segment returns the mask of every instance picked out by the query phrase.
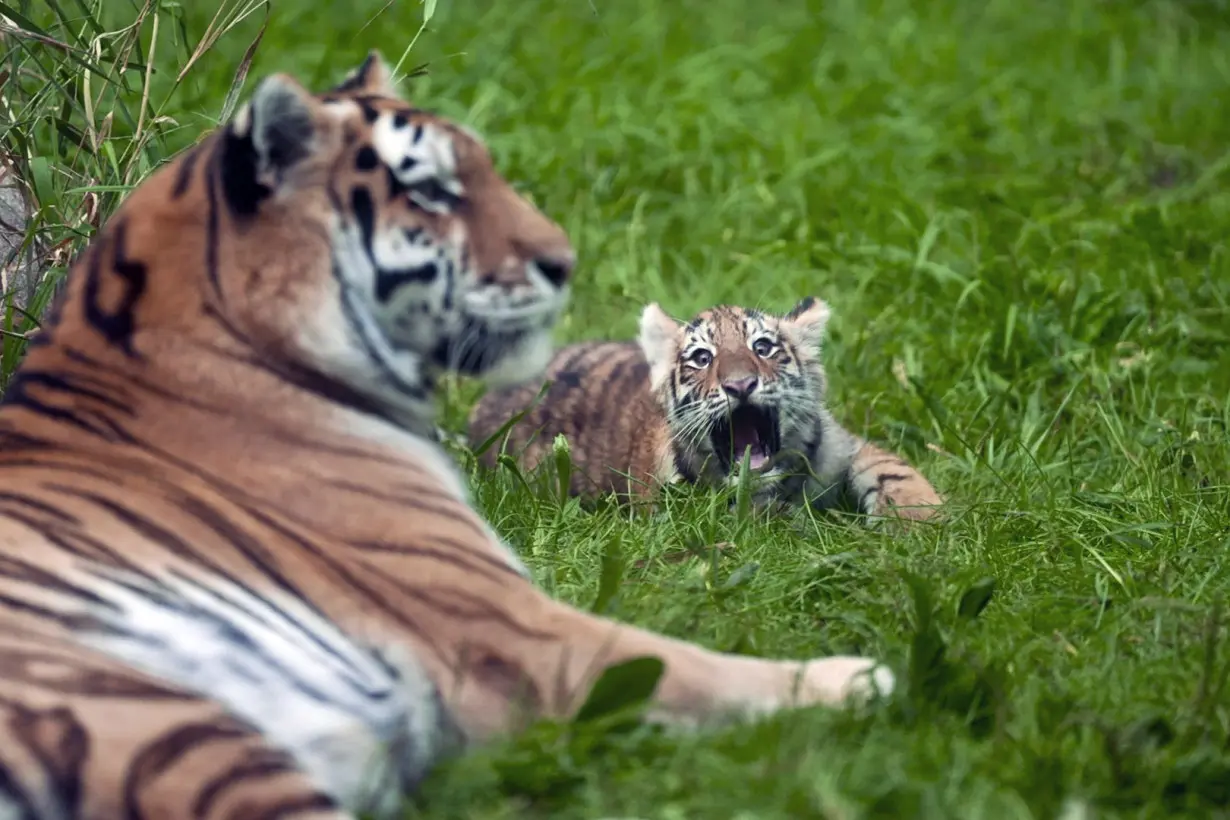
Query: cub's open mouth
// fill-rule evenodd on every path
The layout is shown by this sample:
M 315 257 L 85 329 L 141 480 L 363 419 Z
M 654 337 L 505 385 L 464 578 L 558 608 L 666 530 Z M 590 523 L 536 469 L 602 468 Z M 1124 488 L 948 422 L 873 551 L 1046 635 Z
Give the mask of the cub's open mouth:
M 724 470 L 729 474 L 734 464 L 742 460 L 744 452 L 750 448 L 749 465 L 753 470 L 763 467 L 780 448 L 780 428 L 777 410 L 744 405 L 732 411 L 730 415 L 717 421 L 711 434 L 714 449 Z

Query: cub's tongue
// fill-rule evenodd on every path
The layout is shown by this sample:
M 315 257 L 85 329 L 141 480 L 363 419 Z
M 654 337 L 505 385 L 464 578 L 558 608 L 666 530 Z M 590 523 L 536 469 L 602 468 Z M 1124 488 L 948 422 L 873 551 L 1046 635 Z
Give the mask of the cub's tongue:
M 754 423 L 736 423 L 733 428 L 734 462 L 741 462 L 745 451 L 750 447 L 749 466 L 753 469 L 760 469 L 768 460 L 768 455 L 765 445 L 761 440 Z

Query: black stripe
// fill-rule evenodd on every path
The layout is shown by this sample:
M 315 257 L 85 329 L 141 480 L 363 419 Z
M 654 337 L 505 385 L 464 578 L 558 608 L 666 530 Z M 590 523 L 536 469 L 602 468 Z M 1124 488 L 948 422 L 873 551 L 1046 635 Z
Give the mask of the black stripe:
M 593 397 L 589 413 L 585 415 L 582 423 L 582 429 L 590 431 L 598 436 L 606 433 L 605 425 L 608 419 L 623 412 L 624 408 L 609 399 L 611 389 L 620 384 L 622 376 L 630 361 L 625 357 L 616 363 L 602 380 L 600 385 L 594 385 L 599 391 Z
M 81 520 L 74 515 L 65 511 L 42 500 L 22 494 L 10 492 L 0 492 L 0 504 L 13 504 L 36 511 L 53 518 L 62 523 L 79 524 Z
M 122 295 L 113 312 L 108 312 L 101 302 L 104 275 L 100 252 L 90 255 L 82 296 L 84 320 L 96 330 L 113 346 L 118 347 L 129 359 L 141 359 L 131 344 L 135 328 L 135 307 L 142 297 L 147 285 L 148 273 L 145 264 L 126 256 L 127 222 L 122 218 L 112 222 L 108 232 L 99 242 L 108 244 L 112 251 L 111 265 L 106 275 L 121 280 Z
M 48 484 L 47 487 L 65 495 L 73 496 L 90 502 L 104 509 L 125 525 L 131 528 L 141 537 L 168 550 L 172 553 L 196 562 L 218 576 L 229 579 L 231 578 L 224 568 L 207 555 L 193 548 L 185 541 L 173 532 L 157 524 L 133 510 L 96 493 L 65 485 Z
M 30 615 L 39 620 L 58 624 L 68 631 L 90 630 L 95 631 L 107 631 L 96 618 L 78 613 L 63 613 L 31 602 L 0 594 L 0 609 L 8 609 L 14 612 Z M 0 652 L 0 659 L 9 662 L 9 652 Z M 0 665 L 0 674 L 8 676 L 9 670 Z
M 130 674 L 110 668 L 93 667 L 83 658 L 79 644 L 61 645 L 61 652 L 21 649 L 9 646 L 0 649 L 0 678 L 40 691 L 72 696 L 88 696 L 94 698 L 122 698 L 145 701 L 176 701 L 195 700 L 195 695 L 153 684 L 135 671 Z M 27 640 L 47 642 L 46 632 L 29 633 L 18 626 L 8 625 L 6 638 L 18 635 Z M 66 667 L 70 668 L 72 674 L 48 676 L 47 670 Z
M 552 372 L 565 371 L 575 371 L 584 372 L 585 369 L 577 366 L 585 356 L 599 346 L 595 343 L 581 343 L 567 349 L 567 356 L 552 367 Z
M 41 820 L 30 795 L 21 787 L 17 775 L 7 766 L 0 762 L 0 803 L 6 803 L 6 808 L 15 809 L 19 812 L 15 815 L 17 820 Z
M 350 208 L 354 218 L 360 230 L 365 251 L 375 268 L 376 266 L 373 251 L 373 244 L 375 225 L 375 208 L 373 199 L 369 191 L 362 187 L 357 186 L 351 190 Z
M 99 606 L 115 611 L 119 611 L 113 604 L 93 591 L 73 584 L 65 580 L 58 574 L 50 572 L 10 556 L 0 555 L 0 577 L 15 581 L 24 586 L 32 586 L 74 598 L 81 602 Z
M 368 541 L 348 542 L 347 546 L 359 552 L 382 553 L 394 554 L 405 557 L 432 560 L 451 565 L 465 572 L 483 576 L 499 583 L 509 578 L 521 579 L 521 575 L 505 562 L 474 550 L 461 541 L 445 537 L 434 537 L 426 540 L 445 548 L 439 549 L 403 543 L 394 544 Z
M 142 567 L 100 541 L 77 531 L 65 531 L 43 530 L 42 535 L 46 540 L 58 548 L 71 555 L 100 564 L 124 570 L 152 581 L 152 576 Z
M 135 413 L 127 402 L 121 401 L 95 389 L 91 389 L 80 383 L 92 380 L 78 374 L 66 375 L 57 375 L 46 371 L 30 370 L 22 373 L 22 380 L 27 385 L 41 386 L 49 390 L 57 391 L 81 398 L 93 400 L 111 409 L 121 411 L 131 417 L 135 417 Z
M 37 399 L 31 395 L 29 388 L 32 381 L 37 384 L 41 379 L 32 371 L 22 368 L 17 373 L 9 385 L 4 397 L 4 404 L 11 406 L 22 407 L 32 412 L 81 430 L 110 442 L 136 443 L 136 438 L 116 422 L 97 413 L 83 408 L 78 412 L 68 409 L 53 406 Z
M 330 94 L 339 94 L 358 91 L 367 84 L 369 75 L 376 65 L 376 58 L 373 53 L 369 53 L 362 63 L 339 84 L 331 90 Z
M 247 815 L 240 811 L 240 815 L 251 820 L 279 820 L 301 814 L 309 814 L 338 809 L 338 805 L 332 797 L 320 792 L 315 792 L 286 799 L 258 813 Z
M 227 794 L 229 790 L 249 782 L 283 774 L 299 771 L 293 759 L 285 752 L 267 748 L 256 749 L 247 759 L 238 762 L 215 777 L 202 784 L 190 810 L 195 818 L 205 818 L 210 814 L 216 802 Z
M 165 399 L 201 410 L 219 412 L 219 409 L 180 392 L 173 391 L 131 371 L 116 372 L 114 367 L 105 362 L 94 359 L 79 350 L 66 346 L 61 349 L 66 358 L 89 369 L 93 377 L 91 381 L 108 390 L 122 390 L 126 388 L 136 388 Z M 133 404 L 133 397 L 126 396 L 127 404 Z M 99 373 L 105 374 L 109 379 L 96 378 Z M 74 378 L 81 378 L 78 374 Z
M 372 484 L 337 478 L 322 478 L 321 482 L 327 486 L 357 493 L 369 498 L 376 498 L 398 505 L 405 505 L 425 512 L 451 515 L 444 507 L 454 510 L 461 514 L 456 520 L 477 535 L 487 538 L 486 531 L 472 519 L 473 509 L 463 500 L 441 490 L 439 486 L 434 483 L 380 482 L 381 490 Z M 403 460 L 392 461 L 389 465 L 409 474 L 410 463 Z M 374 463 L 389 463 L 373 458 L 362 458 Z M 361 459 L 364 453 L 353 453 Z M 433 506 L 424 502 L 432 502 Z
M 210 146 L 211 156 L 206 168 L 206 200 L 207 214 L 204 262 L 207 276 L 216 297 L 224 303 L 225 299 L 221 286 L 218 256 L 220 207 L 217 178 L 220 172 L 216 169 L 221 163 L 219 157 L 224 151 L 218 147 L 219 143 L 215 139 Z
M 427 284 L 431 282 L 437 277 L 439 269 L 435 263 L 429 262 L 420 265 L 397 269 L 376 268 L 377 275 L 375 285 L 376 297 L 379 302 L 386 302 L 397 291 L 410 284 Z
M 796 319 L 804 312 L 813 306 L 816 300 L 812 297 L 805 297 L 798 302 L 786 315 L 786 319 Z
M 612 398 L 614 403 L 622 407 L 635 396 L 641 395 L 648 391 L 649 385 L 650 366 L 643 358 L 639 358 L 634 363 L 624 382 L 624 390 Z
M 13 705 L 8 722 L 8 739 L 17 739 L 41 764 L 45 778 L 45 794 L 56 802 L 59 816 L 77 818 L 81 802 L 83 769 L 90 752 L 90 738 L 86 730 L 68 708 L 33 709 L 19 703 Z
M 38 438 L 10 430 L 0 430 L 0 457 L 6 457 L 21 451 L 43 451 L 57 449 L 57 444 L 51 440 Z M 0 400 L 1 405 L 4 400 Z
M 202 144 L 198 144 L 189 148 L 181 158 L 171 196 L 171 200 L 180 199 L 187 191 L 197 162 L 203 149 Z
M 533 629 L 515 620 L 506 608 L 486 597 L 482 597 L 457 587 L 436 586 L 430 589 L 389 578 L 405 595 L 425 604 L 434 612 L 465 621 L 494 621 L 523 638 L 538 640 L 553 640 L 557 635 L 547 630 Z M 370 568 L 379 572 L 381 568 L 368 564 Z M 444 600 L 445 594 L 454 600 Z
M 309 597 L 284 574 L 274 553 L 252 533 L 227 519 L 220 511 L 187 494 L 173 500 L 177 507 L 211 531 L 224 543 L 228 544 L 238 552 L 255 568 L 282 590 L 295 599 L 308 601 Z
M 125 813 L 127 820 L 161 820 L 160 816 L 146 814 L 141 805 L 146 788 L 156 788 L 156 781 L 179 761 L 196 750 L 214 742 L 238 740 L 255 734 L 252 729 L 234 719 L 223 719 L 215 722 L 178 724 L 167 733 L 154 739 L 138 752 L 127 768 L 123 789 L 124 795 Z

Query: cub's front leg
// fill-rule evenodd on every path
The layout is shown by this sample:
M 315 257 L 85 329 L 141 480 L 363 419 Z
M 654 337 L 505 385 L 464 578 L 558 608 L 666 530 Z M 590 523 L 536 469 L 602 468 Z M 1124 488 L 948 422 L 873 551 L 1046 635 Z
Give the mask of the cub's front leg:
M 928 480 L 915 468 L 902 458 L 865 440 L 857 439 L 858 445 L 848 471 L 847 484 L 851 496 L 860 512 L 876 517 L 893 516 L 913 520 L 927 520 L 937 513 L 944 502 Z

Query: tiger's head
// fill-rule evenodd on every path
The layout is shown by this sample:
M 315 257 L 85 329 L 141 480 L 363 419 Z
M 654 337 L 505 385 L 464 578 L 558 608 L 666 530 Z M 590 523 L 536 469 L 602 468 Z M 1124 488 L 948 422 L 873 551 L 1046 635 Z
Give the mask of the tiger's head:
M 749 467 L 764 478 L 773 478 L 797 467 L 781 456 L 808 450 L 822 416 L 827 382 L 821 359 L 821 343 L 830 312 L 824 301 L 807 297 L 783 317 L 735 306 L 719 306 L 704 311 L 685 323 L 673 319 L 656 304 L 647 305 L 641 316 L 639 344 L 649 363 L 651 386 L 667 417 L 672 442 L 683 466 L 718 482 L 729 479 L 746 452 Z
M 289 75 L 265 77 L 230 122 L 165 166 L 130 195 L 83 257 L 50 334 L 96 351 L 105 347 L 136 363 L 186 339 L 274 371 L 315 391 L 409 424 L 431 414 L 431 378 L 442 369 L 478 376 L 495 385 L 521 382 L 540 374 L 551 355 L 551 329 L 565 305 L 575 256 L 566 233 L 500 176 L 480 136 L 453 121 L 411 105 L 396 95 L 384 62 L 375 51 L 342 84 L 325 93 L 311 94 Z

